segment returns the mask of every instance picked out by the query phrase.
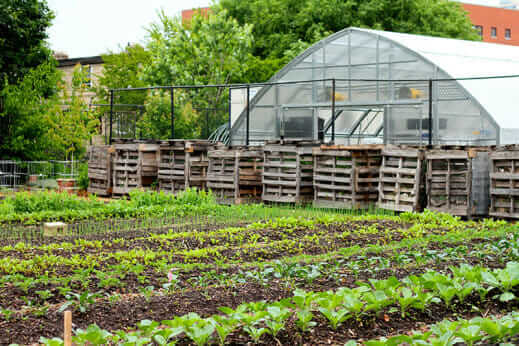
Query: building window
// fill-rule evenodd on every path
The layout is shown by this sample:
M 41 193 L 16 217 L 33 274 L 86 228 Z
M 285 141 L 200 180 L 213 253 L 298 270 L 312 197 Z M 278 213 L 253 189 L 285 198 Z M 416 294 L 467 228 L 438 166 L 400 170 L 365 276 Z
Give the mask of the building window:
M 85 70 L 85 78 L 84 85 L 89 88 L 92 87 L 92 81 L 93 69 L 92 65 L 82 65 L 81 68 L 84 72 Z
M 475 25 L 474 28 L 477 31 L 481 38 L 482 36 L 483 38 L 483 26 L 479 25 Z
M 493 38 L 497 38 L 497 29 L 496 27 L 492 27 L 491 30 L 491 37 Z
M 511 38 L 511 29 L 505 29 L 505 39 L 510 40 Z

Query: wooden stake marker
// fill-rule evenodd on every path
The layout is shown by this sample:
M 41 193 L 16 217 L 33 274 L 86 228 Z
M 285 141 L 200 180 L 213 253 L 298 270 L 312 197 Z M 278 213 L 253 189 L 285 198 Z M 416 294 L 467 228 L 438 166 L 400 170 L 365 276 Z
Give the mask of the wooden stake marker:
M 72 346 L 72 312 L 70 311 L 65 311 L 64 314 L 64 345 L 67 346 Z

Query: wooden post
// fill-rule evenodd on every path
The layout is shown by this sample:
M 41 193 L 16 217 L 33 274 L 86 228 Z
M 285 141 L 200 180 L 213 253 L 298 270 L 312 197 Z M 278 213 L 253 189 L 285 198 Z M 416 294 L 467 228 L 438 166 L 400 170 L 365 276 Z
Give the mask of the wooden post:
M 64 345 L 67 346 L 72 346 L 72 312 L 68 310 L 64 312 Z

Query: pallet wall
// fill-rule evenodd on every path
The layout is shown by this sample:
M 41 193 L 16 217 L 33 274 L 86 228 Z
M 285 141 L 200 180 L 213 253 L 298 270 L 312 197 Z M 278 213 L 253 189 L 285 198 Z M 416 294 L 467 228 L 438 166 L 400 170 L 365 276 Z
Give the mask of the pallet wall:
M 318 207 L 324 207 L 364 209 L 375 205 L 378 199 L 378 186 L 381 161 L 381 146 L 360 145 L 356 146 L 328 146 L 324 145 L 313 149 L 314 173 L 314 205 Z
M 262 180 L 263 189 L 262 194 L 262 200 L 270 202 L 293 203 L 300 203 L 311 202 L 313 199 L 313 147 L 318 145 L 314 142 L 292 141 L 290 142 L 273 142 L 267 143 L 264 147 L 264 162 Z
M 488 215 L 488 208 L 489 204 L 488 191 L 489 161 L 488 151 L 481 149 L 468 148 L 461 150 L 431 150 L 426 152 L 427 172 L 426 176 L 427 202 L 427 209 L 439 212 L 449 213 L 453 215 L 470 217 Z
M 423 181 L 423 151 L 415 148 L 388 147 L 382 150 L 382 165 L 380 171 L 378 208 L 396 211 L 419 211 L 422 209 L 421 200 L 421 188 Z
M 88 164 L 88 173 L 89 183 L 88 192 L 100 196 L 106 197 L 112 195 L 112 171 L 114 147 L 107 145 L 103 145 L 101 146 L 91 146 L 87 148 Z
M 490 176 L 490 216 L 519 219 L 519 147 L 513 147 L 506 150 L 498 150 L 490 154 L 491 167 Z
M 246 203 L 261 202 L 262 191 L 263 151 L 261 147 L 251 147 L 247 148 L 221 148 L 208 151 L 209 163 L 209 167 L 207 177 L 207 186 L 212 192 L 217 202 L 224 204 L 241 204 Z
M 195 188 L 203 190 L 207 189 L 207 174 L 209 163 L 208 152 L 213 146 L 209 141 L 201 140 L 172 140 L 161 142 L 159 153 L 158 181 L 160 190 L 171 193 L 176 193 L 187 188 Z
M 149 188 L 156 182 L 158 174 L 158 159 L 159 145 L 147 143 L 134 143 L 130 144 L 115 144 L 113 176 L 113 194 L 121 196 L 126 195 L 133 189 L 142 188 Z

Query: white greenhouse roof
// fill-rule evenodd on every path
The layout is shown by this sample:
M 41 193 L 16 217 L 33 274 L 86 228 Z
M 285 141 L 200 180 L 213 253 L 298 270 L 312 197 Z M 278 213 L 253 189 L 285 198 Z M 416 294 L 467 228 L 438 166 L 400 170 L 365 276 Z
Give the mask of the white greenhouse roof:
M 358 31 L 378 35 L 406 48 L 428 60 L 452 78 L 464 78 L 515 75 L 519 75 L 519 47 L 506 45 L 442 38 L 355 28 L 351 28 L 343 31 Z M 519 78 L 500 78 L 498 79 L 468 80 L 459 81 L 460 85 L 490 114 L 501 128 L 519 128 L 519 116 L 515 113 L 519 111 Z

